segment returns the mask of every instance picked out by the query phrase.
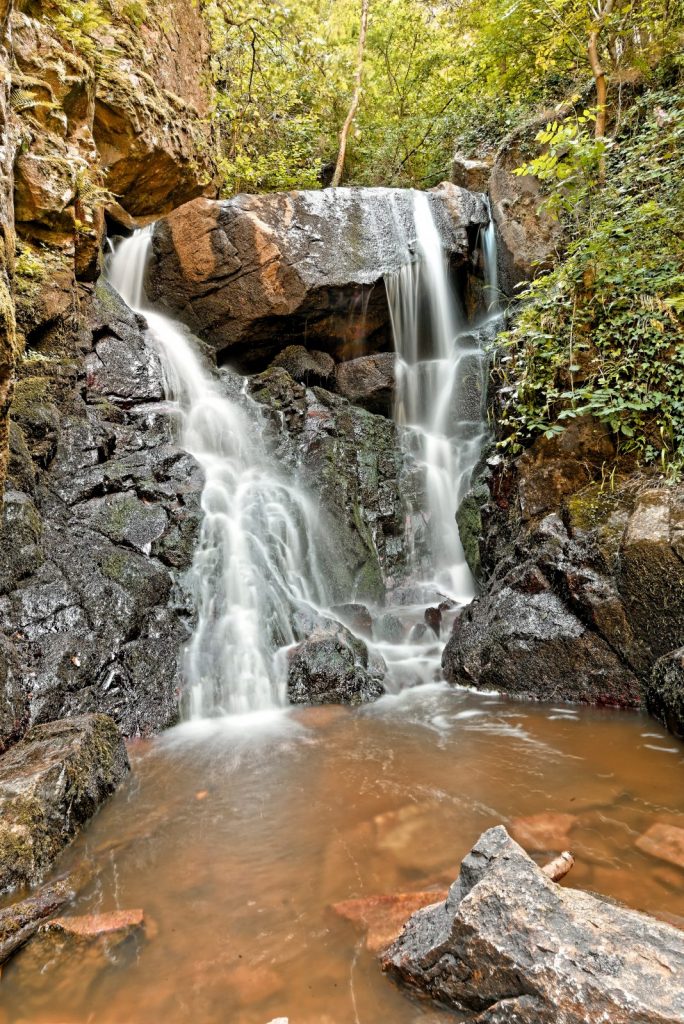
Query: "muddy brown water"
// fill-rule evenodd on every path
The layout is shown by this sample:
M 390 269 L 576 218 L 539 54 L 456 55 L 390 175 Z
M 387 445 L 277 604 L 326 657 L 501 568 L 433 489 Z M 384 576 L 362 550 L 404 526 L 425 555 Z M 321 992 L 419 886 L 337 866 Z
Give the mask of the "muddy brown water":
M 515 703 L 429 685 L 362 709 L 321 708 L 181 727 L 154 741 L 131 745 L 132 776 L 59 862 L 57 875 L 89 856 L 97 873 L 72 910 L 76 913 L 143 907 L 148 924 L 148 937 L 91 957 L 79 951 L 42 963 L 28 947 L 6 966 L 0 982 L 0 1024 L 264 1024 L 279 1016 L 297 1024 L 437 1024 L 455 1017 L 410 997 L 382 975 L 361 934 L 329 909 L 335 901 L 377 894 L 442 888 L 455 878 L 460 859 L 487 826 L 521 817 L 556 811 L 574 815 L 569 839 L 578 862 L 566 881 L 684 924 L 684 870 L 640 850 L 635 842 L 655 821 L 684 827 L 684 747 L 647 717 L 635 713 Z

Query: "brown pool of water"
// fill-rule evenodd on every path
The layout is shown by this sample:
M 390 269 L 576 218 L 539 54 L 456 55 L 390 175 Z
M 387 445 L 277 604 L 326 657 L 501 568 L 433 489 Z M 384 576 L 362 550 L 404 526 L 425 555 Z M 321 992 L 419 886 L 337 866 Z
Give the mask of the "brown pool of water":
M 147 935 L 101 954 L 65 953 L 45 964 L 28 947 L 6 966 L 0 982 L 0 1024 L 264 1024 L 279 1016 L 298 1024 L 439 1024 L 455 1017 L 409 996 L 384 976 L 359 931 L 332 911 L 332 903 L 357 897 L 444 888 L 457 876 L 459 861 L 486 827 L 533 815 L 560 813 L 578 863 L 565 881 L 621 900 L 636 908 L 684 922 L 684 870 L 639 848 L 636 841 L 656 822 L 684 828 L 684 748 L 648 717 L 634 713 L 525 704 L 435 686 L 419 688 L 362 709 L 324 708 L 181 727 L 152 742 L 131 745 L 132 776 L 61 859 L 56 874 L 90 857 L 96 872 L 71 913 L 142 907 L 147 920 Z

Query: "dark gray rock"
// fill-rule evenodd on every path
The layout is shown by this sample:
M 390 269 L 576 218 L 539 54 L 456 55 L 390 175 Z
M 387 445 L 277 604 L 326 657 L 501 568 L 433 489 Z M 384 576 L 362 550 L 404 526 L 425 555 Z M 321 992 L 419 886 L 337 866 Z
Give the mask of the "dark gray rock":
M 354 404 L 378 414 L 391 416 L 395 385 L 395 356 L 392 351 L 373 355 L 364 356 L 338 364 L 336 371 L 336 386 L 338 393 Z
M 395 615 L 388 612 L 381 616 L 375 625 L 375 633 L 378 640 L 384 642 L 395 644 L 402 643 L 406 635 L 406 630 L 401 620 Z
M 0 891 L 39 880 L 63 848 L 95 812 L 103 800 L 114 791 L 128 771 L 128 759 L 121 735 L 112 719 L 105 715 L 83 715 L 34 727 L 0 759 Z
M 288 651 L 287 680 L 288 699 L 294 704 L 345 704 L 356 705 L 374 701 L 384 693 L 385 664 L 381 659 L 371 657 L 365 643 L 340 624 L 329 621 L 318 626 L 308 638 Z
M 101 282 L 96 288 L 81 336 L 72 338 L 73 354 L 26 361 L 32 370 L 19 394 L 19 416 L 14 427 L 9 489 L 0 530 L 0 626 L 5 638 L 0 654 L 0 746 L 18 737 L 28 724 L 102 710 L 113 716 L 127 735 L 148 734 L 176 721 L 181 681 L 179 656 L 191 630 L 194 611 L 182 577 L 191 564 L 200 519 L 201 474 L 195 461 L 176 445 L 169 405 L 164 400 L 161 366 L 153 350 L 146 345 L 141 318 L 130 311 L 107 285 Z M 47 398 L 59 415 L 48 449 L 41 428 Z
M 460 617 L 443 653 L 443 667 L 448 680 L 527 697 L 632 706 L 647 702 L 663 721 L 677 721 L 658 700 L 657 685 L 671 692 L 662 672 L 651 675 L 658 659 L 681 647 L 684 640 L 684 563 L 681 556 L 684 533 L 684 489 L 661 486 L 639 474 L 627 475 L 610 487 L 601 482 L 602 469 L 613 448 L 604 428 L 585 419 L 557 439 L 538 441 L 512 465 L 498 456 L 486 456 L 476 471 L 473 488 L 459 511 L 459 522 L 471 565 L 479 568 L 484 593 Z
M 386 418 L 372 414 L 320 388 L 308 389 L 297 383 L 281 368 L 272 368 L 248 380 L 252 397 L 273 413 L 272 438 L 278 459 L 294 474 L 299 473 L 309 492 L 315 495 L 320 508 L 321 525 L 329 543 L 321 556 L 333 603 L 351 600 L 381 605 L 386 594 L 404 581 L 409 570 L 410 552 L 416 546 L 415 531 L 421 518 L 415 510 L 422 508 L 423 475 L 416 463 L 402 453 L 396 425 Z
M 501 826 L 485 832 L 462 863 L 459 879 L 452 885 L 446 901 L 414 913 L 400 937 L 383 956 L 383 969 L 410 987 L 465 1015 L 466 1020 L 484 1024 L 581 1024 L 602 1020 L 614 1024 L 680 1024 L 684 1017 L 684 991 L 679 981 L 684 971 L 684 934 L 671 926 L 584 892 L 562 887 L 551 881 Z
M 662 657 L 655 664 L 650 679 L 645 686 L 645 699 L 647 708 L 651 714 L 662 722 L 675 735 L 684 740 L 684 646 Z

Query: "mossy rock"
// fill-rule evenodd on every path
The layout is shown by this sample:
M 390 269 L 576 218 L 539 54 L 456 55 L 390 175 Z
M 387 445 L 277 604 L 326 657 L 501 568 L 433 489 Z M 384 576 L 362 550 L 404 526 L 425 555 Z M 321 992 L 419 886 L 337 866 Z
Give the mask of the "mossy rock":
M 44 874 L 61 850 L 123 779 L 129 767 L 124 743 L 115 724 L 108 716 L 95 714 L 34 726 L 21 741 L 0 758 L 0 892 L 20 885 L 34 883 Z

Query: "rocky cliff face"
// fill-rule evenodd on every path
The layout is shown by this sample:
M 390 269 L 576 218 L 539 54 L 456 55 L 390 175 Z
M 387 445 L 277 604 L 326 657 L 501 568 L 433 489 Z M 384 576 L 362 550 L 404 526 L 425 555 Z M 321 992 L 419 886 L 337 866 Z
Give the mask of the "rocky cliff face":
M 271 357 L 287 345 L 297 343 L 332 354 L 341 362 L 392 346 L 383 277 L 411 259 L 406 241 L 413 233 L 411 192 L 395 189 L 342 188 L 258 196 L 243 195 L 221 202 L 197 200 L 156 223 L 154 239 L 154 259 L 150 272 L 150 293 L 216 349 L 219 359 L 248 372 L 263 368 Z M 444 243 L 456 263 L 466 264 L 479 227 L 489 221 L 485 200 L 446 182 L 430 195 Z
M 0 9 L 2 85 L 0 101 L 0 126 L 5 127 L 0 158 L 3 173 L 0 200 L 0 479 L 6 459 L 8 384 L 15 361 L 24 347 L 47 354 L 68 354 L 100 271 L 105 205 L 114 219 L 130 225 L 134 218 L 149 218 L 213 188 L 209 122 L 207 116 L 210 100 L 202 70 L 208 51 L 206 32 L 197 9 L 187 0 L 178 0 L 170 6 L 154 3 L 122 13 L 110 22 L 105 19 L 86 36 L 75 21 L 71 26 L 49 6 L 34 0 Z
M 194 464 L 174 446 L 158 363 L 145 347 L 141 325 L 99 280 L 106 215 L 129 226 L 214 188 L 208 113 L 211 99 L 203 72 L 209 44 L 199 11 L 188 0 L 131 7 L 84 33 L 45 3 L 0 4 L 0 485 L 7 480 L 0 532 L 0 619 L 0 746 L 18 738 L 29 724 L 106 706 L 127 733 L 148 732 L 174 720 L 177 712 L 178 658 L 192 612 L 177 582 L 191 557 L 200 483 Z
M 604 468 L 617 458 L 607 431 L 592 420 L 576 421 L 560 438 L 539 440 L 514 465 L 495 455 L 482 463 L 478 482 L 460 510 L 459 519 L 467 553 L 483 584 L 483 593 L 457 621 L 443 656 L 444 670 L 449 680 L 526 697 L 628 706 L 646 706 L 674 730 L 682 732 L 681 692 L 675 656 L 684 636 L 684 490 L 632 470 L 608 478 Z

